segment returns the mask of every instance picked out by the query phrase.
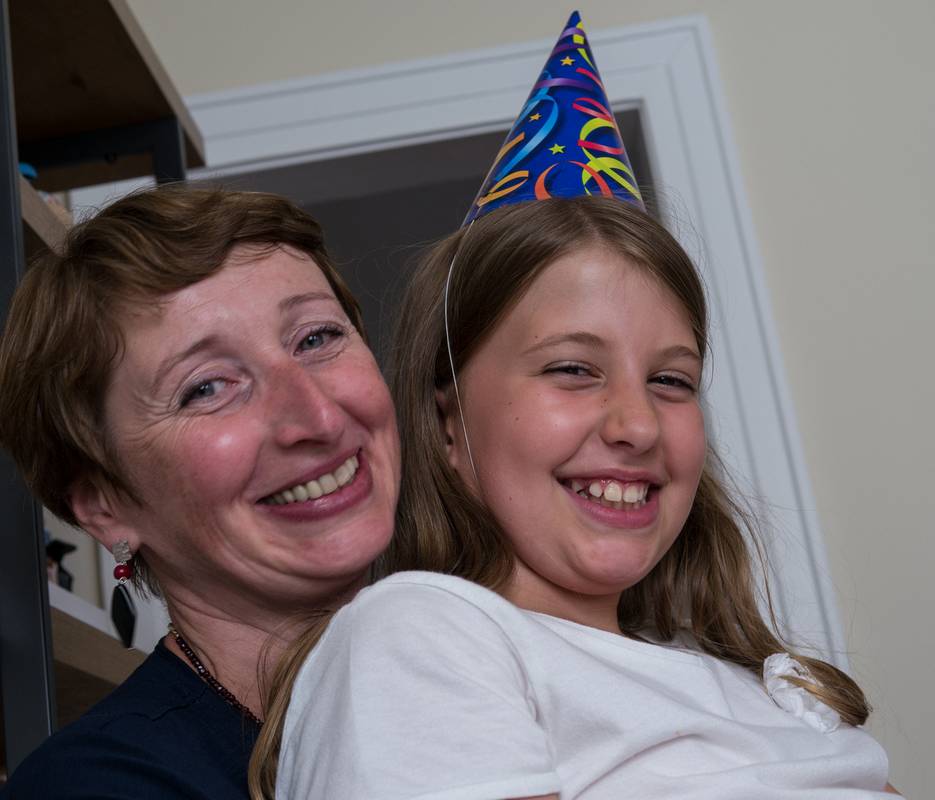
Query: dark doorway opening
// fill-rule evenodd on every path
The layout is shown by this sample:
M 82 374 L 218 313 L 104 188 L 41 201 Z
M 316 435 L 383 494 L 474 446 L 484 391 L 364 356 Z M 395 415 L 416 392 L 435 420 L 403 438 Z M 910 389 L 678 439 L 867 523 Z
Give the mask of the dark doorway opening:
M 286 195 L 313 214 L 323 224 L 328 245 L 353 293 L 359 300 L 372 346 L 380 362 L 384 363 L 400 298 L 422 249 L 458 229 L 508 131 L 497 131 L 242 174 L 222 181 L 233 188 L 273 192 Z M 638 109 L 616 114 L 634 172 L 650 206 L 653 193 L 652 172 Z

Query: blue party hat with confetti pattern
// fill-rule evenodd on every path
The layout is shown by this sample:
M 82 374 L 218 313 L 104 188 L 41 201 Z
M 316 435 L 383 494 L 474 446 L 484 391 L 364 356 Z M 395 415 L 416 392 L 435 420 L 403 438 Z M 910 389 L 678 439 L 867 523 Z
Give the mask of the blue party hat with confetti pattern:
M 572 13 L 518 117 L 499 152 L 465 220 L 465 225 L 488 212 L 505 205 L 554 197 L 569 197 L 594 194 L 615 197 L 645 208 L 579 15 L 577 11 Z

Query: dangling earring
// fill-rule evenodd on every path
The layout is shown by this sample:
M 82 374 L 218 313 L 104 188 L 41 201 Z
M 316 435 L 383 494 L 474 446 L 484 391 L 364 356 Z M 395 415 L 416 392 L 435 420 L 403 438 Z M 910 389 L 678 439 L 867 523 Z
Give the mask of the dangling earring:
M 133 556 L 127 540 L 121 540 L 115 543 L 112 551 L 116 562 L 117 562 L 113 572 L 114 577 L 122 586 L 133 574 L 133 567 L 131 563 Z
M 135 603 L 126 585 L 127 580 L 133 576 L 132 552 L 126 539 L 116 542 L 112 550 L 116 563 L 113 574 L 118 583 L 113 589 L 111 608 L 111 618 L 124 646 L 129 648 L 132 643 L 136 617 Z

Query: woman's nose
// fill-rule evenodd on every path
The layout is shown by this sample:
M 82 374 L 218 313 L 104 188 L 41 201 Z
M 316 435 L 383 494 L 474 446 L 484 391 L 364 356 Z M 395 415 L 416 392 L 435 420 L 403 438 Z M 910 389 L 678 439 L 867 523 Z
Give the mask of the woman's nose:
M 345 431 L 347 416 L 335 393 L 335 387 L 303 365 L 293 362 L 271 372 L 267 389 L 269 396 L 266 411 L 269 415 L 277 444 L 283 447 L 288 447 L 304 441 L 326 443 L 337 441 Z
M 660 424 L 656 408 L 644 385 L 630 389 L 619 388 L 605 397 L 601 436 L 609 445 L 622 446 L 634 452 L 641 453 L 652 449 L 658 441 L 660 434 Z

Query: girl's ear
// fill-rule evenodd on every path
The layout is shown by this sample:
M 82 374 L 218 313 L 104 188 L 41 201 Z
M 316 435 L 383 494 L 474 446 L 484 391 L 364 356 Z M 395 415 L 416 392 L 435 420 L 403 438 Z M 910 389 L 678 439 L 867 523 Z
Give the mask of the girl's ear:
M 435 396 L 439 427 L 444 439 L 448 463 L 453 469 L 458 470 L 457 456 L 455 444 L 455 433 L 458 422 L 456 415 L 457 404 L 453 400 L 454 392 L 450 388 L 446 390 L 440 389 L 435 389 Z
M 118 498 L 112 489 L 101 486 L 99 481 L 84 478 L 76 481 L 69 490 L 69 498 L 72 511 L 82 529 L 98 541 L 110 552 L 118 541 L 127 541 L 132 552 L 136 552 L 139 548 L 140 541 L 135 529 L 128 521 L 127 506 L 129 501 Z

